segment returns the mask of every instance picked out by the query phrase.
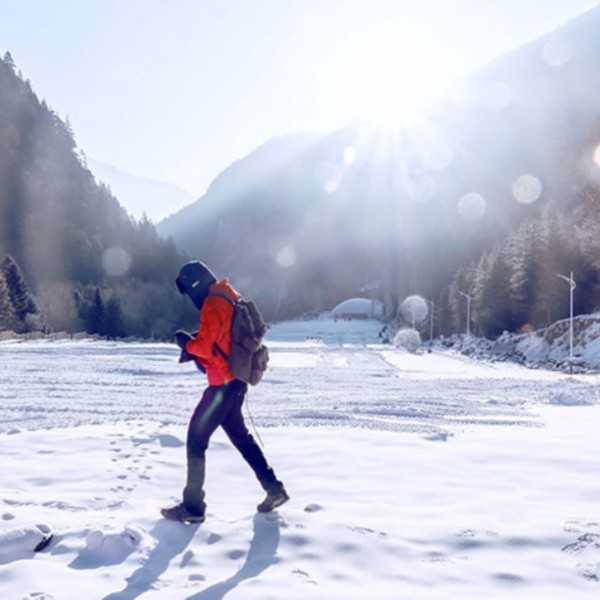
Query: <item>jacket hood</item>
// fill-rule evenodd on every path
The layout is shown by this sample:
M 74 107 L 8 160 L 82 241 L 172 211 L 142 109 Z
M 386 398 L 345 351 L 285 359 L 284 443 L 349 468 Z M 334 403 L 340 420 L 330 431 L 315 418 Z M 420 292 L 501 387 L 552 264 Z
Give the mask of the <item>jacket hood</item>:
M 204 302 L 209 292 L 209 287 L 218 280 L 208 267 L 199 261 L 192 261 L 187 263 L 182 267 L 176 280 L 177 287 L 180 293 L 188 295 L 198 310 L 201 310 Z

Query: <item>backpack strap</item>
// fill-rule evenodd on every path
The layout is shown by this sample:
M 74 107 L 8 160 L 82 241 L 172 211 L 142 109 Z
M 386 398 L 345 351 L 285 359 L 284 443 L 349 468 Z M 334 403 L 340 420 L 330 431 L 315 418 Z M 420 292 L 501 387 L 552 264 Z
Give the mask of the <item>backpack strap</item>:
M 208 295 L 211 296 L 218 296 L 222 297 L 226 299 L 234 306 L 235 306 L 236 301 L 229 296 L 229 295 L 221 291 L 217 290 L 213 291 L 210 291 Z
M 219 296 L 225 298 L 231 305 L 235 307 L 236 302 L 227 294 L 218 290 L 210 291 L 208 295 L 211 296 Z M 215 341 L 212 348 L 219 353 L 221 357 L 227 361 L 229 357 Z
M 229 358 L 229 355 L 226 354 L 217 343 L 218 342 L 214 342 L 213 346 L 214 350 L 218 352 L 222 358 L 226 360 L 226 362 Z

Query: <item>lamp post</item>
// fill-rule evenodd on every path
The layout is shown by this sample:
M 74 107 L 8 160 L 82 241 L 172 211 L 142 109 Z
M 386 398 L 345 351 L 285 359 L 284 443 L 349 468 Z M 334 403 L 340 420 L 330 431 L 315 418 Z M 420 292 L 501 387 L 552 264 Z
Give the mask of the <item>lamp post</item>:
M 570 346 L 569 359 L 569 371 L 572 375 L 573 363 L 573 301 L 574 289 L 576 288 L 576 284 L 573 278 L 573 272 L 570 272 L 570 277 L 567 277 L 561 274 L 556 275 L 566 281 L 569 285 L 570 289 L 570 316 L 569 339 Z
M 434 312 L 435 306 L 434 301 L 430 300 L 426 300 L 430 307 L 430 326 L 429 335 L 430 349 L 432 345 L 433 334 Z
M 472 298 L 469 294 L 459 291 L 459 294 L 466 298 L 467 300 L 467 328 L 466 333 L 467 337 L 470 337 L 470 307 Z

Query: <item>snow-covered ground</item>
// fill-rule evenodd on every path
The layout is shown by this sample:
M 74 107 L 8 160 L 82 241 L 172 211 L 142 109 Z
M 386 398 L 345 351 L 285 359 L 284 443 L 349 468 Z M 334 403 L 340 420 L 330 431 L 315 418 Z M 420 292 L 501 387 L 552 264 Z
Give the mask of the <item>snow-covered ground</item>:
M 522 598 L 545 599 L 597 598 L 600 591 L 600 376 L 528 369 L 512 363 L 476 361 L 452 351 L 412 354 L 378 342 L 379 324 L 321 321 L 280 324 L 269 332 L 271 367 L 263 383 L 249 391 L 249 408 L 270 460 L 293 499 L 270 516 L 255 513 L 255 505 L 264 495 L 244 462 L 219 431 L 208 450 L 207 494 L 208 518 L 202 526 L 187 526 L 160 519 L 159 508 L 179 498 L 185 475 L 185 436 L 187 421 L 203 389 L 204 379 L 190 364 L 178 365 L 175 345 L 74 341 L 0 342 L 0 455 L 0 594 L 8 600 L 154 599 L 386 599 Z M 33 551 L 48 527 L 55 535 L 46 550 Z

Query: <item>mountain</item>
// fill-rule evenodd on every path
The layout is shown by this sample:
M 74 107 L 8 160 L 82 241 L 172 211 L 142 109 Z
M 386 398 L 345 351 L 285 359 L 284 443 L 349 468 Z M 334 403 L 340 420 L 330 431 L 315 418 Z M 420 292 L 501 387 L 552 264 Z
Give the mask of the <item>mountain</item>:
M 185 309 L 173 285 L 173 276 L 184 259 L 170 242 L 161 239 L 148 219 L 132 220 L 106 186 L 96 183 L 74 141 L 73 132 L 44 101 L 39 101 L 30 84 L 19 76 L 11 56 L 8 52 L 0 62 L 0 261 L 8 254 L 20 268 L 40 310 L 36 324 L 47 330 L 85 331 L 116 336 L 170 336 Z
M 180 210 L 194 201 L 193 196 L 178 186 L 152 179 L 138 177 L 124 172 L 113 166 L 100 162 L 88 157 L 87 164 L 97 181 L 107 185 L 127 211 L 136 219 L 141 219 L 145 213 L 153 222 L 157 222 Z
M 596 185 L 597 173 L 590 156 L 600 137 L 600 11 L 598 7 L 554 32 L 501 57 L 460 84 L 453 96 L 424 112 L 419 122 L 406 123 L 394 131 L 376 131 L 356 124 L 327 136 L 296 135 L 273 139 L 220 174 L 201 199 L 157 225 L 160 233 L 171 237 L 182 251 L 207 261 L 218 273 L 231 276 L 242 292 L 257 297 L 268 317 L 278 318 L 326 309 L 346 298 L 368 292 L 385 303 L 388 314 L 395 314 L 403 297 L 414 292 L 434 300 L 439 309 L 439 331 L 452 331 L 458 325 L 458 292 L 475 289 L 474 272 L 484 254 L 491 269 L 489 253 L 495 246 L 504 261 L 509 252 L 503 248 L 523 223 L 543 221 L 546 227 L 551 212 L 565 220 L 556 226 L 564 233 L 585 188 Z M 496 327 L 520 327 L 528 316 L 508 317 Z M 478 318 L 483 319 L 483 290 L 476 304 Z M 565 261 L 583 251 L 580 247 L 564 254 Z M 517 269 L 513 252 L 507 278 Z M 596 273 L 586 272 L 592 291 Z M 544 252 L 558 254 L 558 249 L 549 246 Z M 483 265 L 477 285 L 483 286 Z M 530 295 L 529 302 L 543 301 Z

